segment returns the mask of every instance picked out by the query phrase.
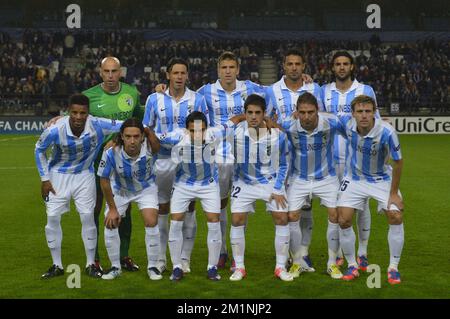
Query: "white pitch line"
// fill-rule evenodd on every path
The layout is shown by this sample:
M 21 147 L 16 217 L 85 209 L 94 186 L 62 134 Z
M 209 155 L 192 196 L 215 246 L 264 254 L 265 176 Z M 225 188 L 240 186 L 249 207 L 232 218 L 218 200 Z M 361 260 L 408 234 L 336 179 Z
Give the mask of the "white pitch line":
M 37 168 L 32 166 L 30 167 L 0 167 L 0 170 L 13 170 L 28 169 L 33 169 Z
M 26 136 L 24 137 L 18 137 L 12 138 L 0 139 L 0 142 L 9 141 L 20 140 L 29 138 L 34 137 L 36 136 Z

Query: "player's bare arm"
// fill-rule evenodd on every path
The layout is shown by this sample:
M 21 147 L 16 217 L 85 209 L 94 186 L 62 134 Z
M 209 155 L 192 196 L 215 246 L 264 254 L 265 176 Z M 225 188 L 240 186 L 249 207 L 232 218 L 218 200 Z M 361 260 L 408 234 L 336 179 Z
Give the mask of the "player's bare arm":
M 393 167 L 392 180 L 389 199 L 388 204 L 388 209 L 391 204 L 392 204 L 396 205 L 400 210 L 404 210 L 404 206 L 402 198 L 398 195 L 400 181 L 402 170 L 403 164 L 403 160 L 401 159 L 393 161 Z
M 155 154 L 159 151 L 160 147 L 160 142 L 158 138 L 152 129 L 151 129 L 147 127 L 145 129 L 144 127 L 144 132 L 147 138 L 147 141 L 148 145 L 151 149 L 153 154 Z
M 117 208 L 114 201 L 112 190 L 110 183 L 110 180 L 105 178 L 100 178 L 100 185 L 106 201 L 108 205 L 109 209 L 108 213 L 105 218 L 105 224 L 106 228 L 111 229 L 117 228 L 120 224 L 121 220 L 121 217 L 117 210 Z
M 52 192 L 55 196 L 56 194 L 56 193 L 54 189 L 50 180 L 46 180 L 48 181 L 42 181 L 41 186 L 41 195 L 44 200 L 47 200 L 50 192 Z
M 241 115 L 236 115 L 231 118 L 230 117 L 230 121 L 231 121 L 236 125 L 246 120 L 245 114 L 239 114 Z

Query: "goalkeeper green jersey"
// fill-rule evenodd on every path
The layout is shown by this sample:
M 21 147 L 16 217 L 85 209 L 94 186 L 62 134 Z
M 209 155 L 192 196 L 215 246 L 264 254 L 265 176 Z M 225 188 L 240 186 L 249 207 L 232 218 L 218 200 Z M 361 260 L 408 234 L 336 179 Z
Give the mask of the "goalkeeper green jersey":
M 125 120 L 132 117 L 136 117 L 142 120 L 143 116 L 143 111 L 139 101 L 139 92 L 135 87 L 119 81 L 120 89 L 117 93 L 109 93 L 103 90 L 100 84 L 82 92 L 85 95 L 89 98 L 90 102 L 89 109 L 89 113 L 94 116 L 119 120 Z

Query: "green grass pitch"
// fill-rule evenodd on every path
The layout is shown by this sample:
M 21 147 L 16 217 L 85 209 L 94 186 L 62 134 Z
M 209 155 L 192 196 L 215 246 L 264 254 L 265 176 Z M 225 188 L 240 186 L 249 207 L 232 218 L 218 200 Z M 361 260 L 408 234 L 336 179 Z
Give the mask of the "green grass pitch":
M 403 281 L 401 285 L 391 286 L 387 283 L 386 270 L 389 260 L 386 217 L 375 214 L 375 203 L 371 202 L 372 214 L 372 228 L 369 246 L 369 262 L 381 266 L 381 288 L 367 288 L 366 281 L 370 274 L 363 274 L 354 282 L 333 281 L 325 272 L 327 256 L 326 235 L 326 210 L 314 203 L 314 219 L 315 225 L 310 253 L 316 269 L 316 273 L 305 273 L 293 282 L 285 283 L 273 278 L 274 257 L 274 228 L 270 215 L 263 212 L 263 206 L 259 202 L 257 213 L 250 216 L 246 239 L 246 266 L 249 276 L 241 282 L 229 282 L 229 270 L 221 270 L 222 280 L 216 283 L 206 280 L 207 249 L 206 244 L 206 223 L 203 215 L 198 213 L 198 232 L 192 258 L 191 272 L 180 282 L 171 282 L 167 271 L 161 281 L 149 281 L 145 270 L 146 260 L 143 223 L 135 206 L 133 210 L 133 234 L 130 254 L 141 266 L 141 270 L 135 273 L 124 272 L 116 281 L 105 281 L 89 278 L 82 272 L 80 289 L 70 289 L 65 285 L 69 275 L 45 281 L 40 279 L 41 274 L 51 265 L 51 258 L 45 241 L 44 228 L 46 221 L 44 205 L 40 197 L 40 182 L 34 162 L 33 151 L 37 136 L 6 136 L 0 136 L 0 235 L 0 259 L 3 265 L 0 275 L 0 298 L 210 298 L 449 298 L 450 279 L 448 275 L 450 238 L 449 234 L 450 192 L 450 135 L 401 136 L 404 165 L 401 187 L 405 202 L 405 243 L 400 266 Z M 78 264 L 84 270 L 85 258 L 81 237 L 79 218 L 72 205 L 72 211 L 62 217 L 63 239 L 62 255 L 65 268 L 69 264 Z M 101 230 L 100 250 L 103 266 L 109 266 Z

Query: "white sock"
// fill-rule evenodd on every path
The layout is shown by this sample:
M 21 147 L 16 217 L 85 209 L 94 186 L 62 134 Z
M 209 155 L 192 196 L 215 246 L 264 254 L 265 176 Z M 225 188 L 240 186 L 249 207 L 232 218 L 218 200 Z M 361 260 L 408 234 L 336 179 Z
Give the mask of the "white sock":
M 244 230 L 245 226 L 231 226 L 230 235 L 230 242 L 231 244 L 233 257 L 235 261 L 236 267 L 237 268 L 245 268 L 244 262 L 245 246 L 245 232 Z
M 113 230 L 107 229 L 105 226 L 104 234 L 105 240 L 105 244 L 111 264 L 112 267 L 117 267 L 115 268 L 121 269 L 120 258 L 120 238 L 118 228 L 112 229 Z
M 398 270 L 398 267 L 403 247 L 404 241 L 404 229 L 403 224 L 397 225 L 389 225 L 388 238 L 389 247 L 390 253 L 390 260 L 389 269 L 393 269 Z
M 290 230 L 288 225 L 275 225 L 275 241 L 276 263 L 276 268 L 282 267 L 281 268 L 285 269 L 286 264 L 288 256 L 290 236 Z
M 183 242 L 183 237 L 182 230 L 184 221 L 176 221 L 172 220 L 170 226 L 169 237 L 168 242 L 169 240 L 169 246 L 170 254 L 173 266 L 173 269 L 177 268 L 181 268 L 181 253 Z
M 52 257 L 53 263 L 63 269 L 62 263 L 61 254 L 62 230 L 60 222 L 61 220 L 61 216 L 47 216 L 47 224 L 45 227 L 45 232 L 48 246 Z
M 227 244 L 226 240 L 227 236 L 227 209 L 226 207 L 222 209 L 221 208 L 220 217 L 220 224 L 222 240 L 220 252 L 220 254 L 226 254 L 227 252 Z
M 185 212 L 184 222 L 182 231 L 183 235 L 183 244 L 181 254 L 181 259 L 184 260 L 190 261 L 195 241 L 197 229 L 196 211 L 195 210 L 191 212 Z
M 95 255 L 95 251 L 97 244 L 97 231 L 94 219 L 94 213 L 89 213 L 87 214 L 80 214 L 80 218 L 82 226 L 82 238 L 84 243 L 85 251 L 87 259 L 87 263 L 86 266 L 94 264 Z
M 219 260 L 220 251 L 221 243 L 221 237 L 222 239 L 221 233 L 220 222 L 207 222 L 208 230 L 207 240 L 208 252 L 208 265 L 207 269 L 216 266 Z
M 340 247 L 339 242 L 339 224 L 337 223 L 333 223 L 328 220 L 327 237 L 328 247 L 328 251 L 329 259 L 328 257 L 327 267 L 330 267 L 331 265 L 336 263 L 336 258 L 339 247 Z
M 345 257 L 347 261 L 349 267 L 352 266 L 357 267 L 357 265 L 355 257 L 355 248 L 356 236 L 352 226 L 345 229 L 340 228 L 340 231 L 339 235 L 341 247 L 343 251 Z
M 289 222 L 290 238 L 290 242 L 289 247 L 293 261 L 293 263 L 297 264 L 301 264 L 300 263 L 301 258 L 302 258 L 300 249 L 302 236 L 299 224 L 299 220 L 294 222 Z
M 337 257 L 341 258 L 342 260 L 343 256 L 343 251 L 342 251 L 340 243 L 339 244 L 337 252 Z
M 370 234 L 371 222 L 371 218 L 369 206 L 368 201 L 363 211 L 357 211 L 356 217 L 358 228 L 358 256 L 367 256 L 367 248 Z
M 160 214 L 158 216 L 158 225 L 160 236 L 160 251 L 159 255 L 158 260 L 163 262 L 166 263 L 166 253 L 168 241 L 169 227 L 168 221 L 169 215 L 167 214 L 164 215 Z
M 157 264 L 160 248 L 160 238 L 159 229 L 158 225 L 153 227 L 145 227 L 145 239 L 147 255 L 148 263 L 148 268 L 155 267 L 157 266 Z
M 301 210 L 300 225 L 302 237 L 302 256 L 306 256 L 309 255 L 309 247 L 311 243 L 313 226 L 312 209 L 312 208 L 309 210 Z

